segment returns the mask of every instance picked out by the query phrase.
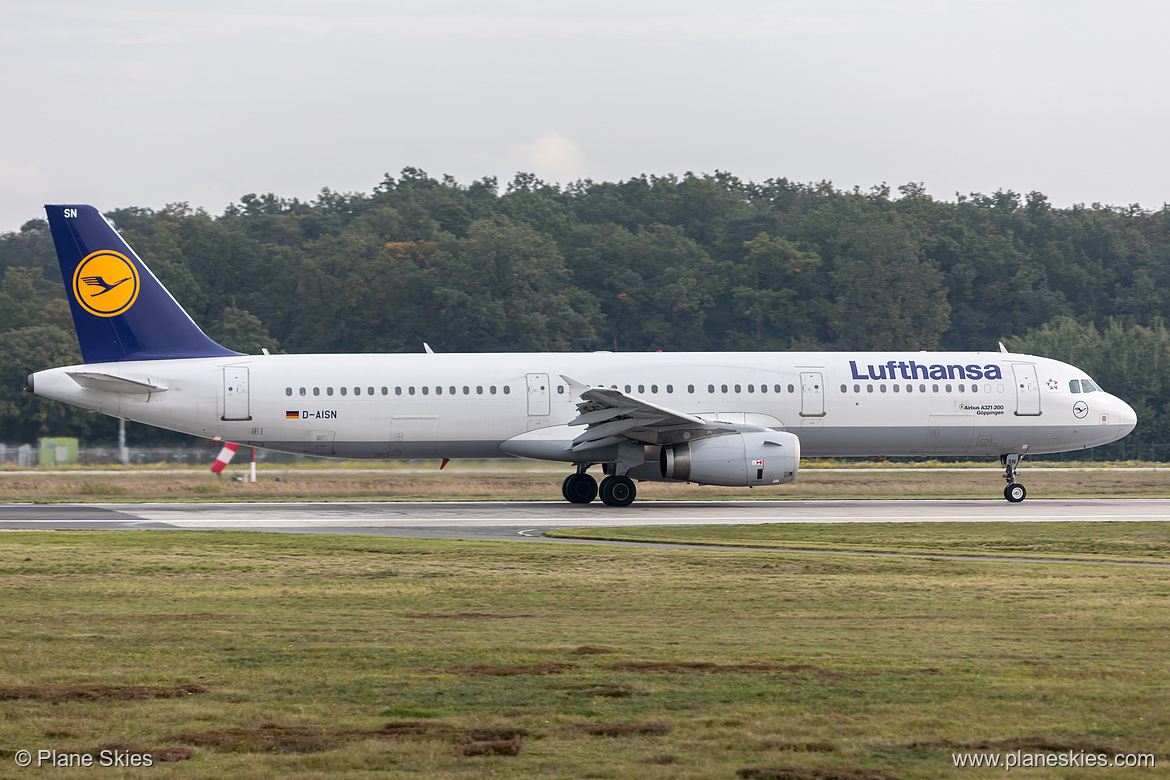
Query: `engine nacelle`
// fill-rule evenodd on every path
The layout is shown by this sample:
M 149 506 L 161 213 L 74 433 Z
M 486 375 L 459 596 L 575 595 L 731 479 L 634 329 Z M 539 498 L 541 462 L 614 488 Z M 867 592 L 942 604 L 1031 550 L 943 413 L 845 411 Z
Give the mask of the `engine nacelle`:
M 723 434 L 661 447 L 660 472 L 663 479 L 724 486 L 744 486 L 784 484 L 794 480 L 798 470 L 800 455 L 799 438 L 793 434 L 784 432 L 762 431 Z

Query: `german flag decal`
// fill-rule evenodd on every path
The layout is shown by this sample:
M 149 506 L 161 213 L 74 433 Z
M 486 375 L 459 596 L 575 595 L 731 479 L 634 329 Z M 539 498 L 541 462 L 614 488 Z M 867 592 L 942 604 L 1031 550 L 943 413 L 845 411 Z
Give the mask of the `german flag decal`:
M 300 411 L 286 411 L 286 420 L 293 419 L 300 419 Z

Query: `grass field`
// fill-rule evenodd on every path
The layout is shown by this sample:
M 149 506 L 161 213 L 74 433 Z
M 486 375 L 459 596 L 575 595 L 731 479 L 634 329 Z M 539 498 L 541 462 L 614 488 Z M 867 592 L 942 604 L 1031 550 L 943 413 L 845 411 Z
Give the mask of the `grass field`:
M 1166 777 L 1170 761 L 1170 580 L 1165 569 L 1067 563 L 1033 564 L 882 558 L 777 551 L 687 550 L 280 534 L 153 532 L 10 532 L 0 536 L 0 777 L 330 777 L 783 778 L 809 780 L 876 778 L 1003 777 L 1003 770 L 954 770 L 952 752 L 1069 751 L 1155 753 L 1159 769 L 1012 770 L 1009 777 Z M 1100 536 L 1083 527 L 1039 528 L 1044 554 L 1163 560 L 1160 524 L 1148 523 Z M 153 752 L 158 762 L 148 770 L 16 769 L 17 749 L 85 752 L 112 745 Z M 905 548 L 989 549 L 1009 553 L 1027 542 L 1003 524 L 955 527 L 900 526 Z M 843 526 L 800 526 L 801 539 L 770 537 L 756 542 L 871 546 L 875 542 Z
M 147 468 L 21 472 L 0 470 L 0 502 L 214 501 L 417 500 L 561 500 L 560 483 L 569 470 L 562 465 L 527 462 L 453 462 L 440 472 L 437 461 L 358 469 L 261 467 L 257 484 L 230 480 L 247 472 L 235 467 L 219 478 L 204 468 L 157 469 Z M 754 489 L 642 482 L 638 486 L 640 500 L 667 499 L 707 500 L 730 499 L 878 499 L 999 498 L 1004 484 L 997 471 L 958 468 L 936 471 L 874 467 L 850 472 L 826 463 L 802 470 L 791 485 Z M 1021 479 L 1033 498 L 1170 497 L 1170 470 L 1127 471 L 1098 468 L 1066 471 L 1040 464 L 1023 469 Z

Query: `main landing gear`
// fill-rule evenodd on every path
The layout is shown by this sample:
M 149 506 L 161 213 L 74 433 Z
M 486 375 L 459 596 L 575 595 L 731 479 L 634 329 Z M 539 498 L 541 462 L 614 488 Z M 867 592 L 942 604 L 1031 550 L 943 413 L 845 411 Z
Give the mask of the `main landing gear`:
M 1004 478 L 1007 484 L 1004 490 L 1004 496 L 1007 501 L 1014 503 L 1022 502 L 1026 498 L 1027 492 L 1023 485 L 1015 481 L 1019 473 L 1018 465 L 1026 453 L 1001 455 L 1001 463 L 1005 469 Z
M 623 475 L 611 475 L 603 479 L 599 487 L 595 479 L 585 471 L 589 465 L 581 465 L 577 472 L 566 477 L 562 485 L 562 494 L 568 502 L 578 504 L 589 504 L 600 494 L 601 499 L 607 506 L 622 507 L 630 505 L 636 497 L 636 487 L 631 479 Z

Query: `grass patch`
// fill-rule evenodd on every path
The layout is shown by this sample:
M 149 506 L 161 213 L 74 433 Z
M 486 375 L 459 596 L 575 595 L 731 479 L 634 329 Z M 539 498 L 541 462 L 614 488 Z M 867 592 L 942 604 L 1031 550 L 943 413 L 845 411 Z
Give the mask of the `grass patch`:
M 236 532 L 68 532 L 0 534 L 0 683 L 0 766 L 8 765 L 16 748 L 78 752 L 119 743 L 186 759 L 123 776 L 304 778 L 377 776 L 557 778 L 867 777 L 934 778 L 952 773 L 951 752 L 1016 750 L 1170 753 L 1170 662 L 1164 644 L 1170 628 L 1170 586 L 1162 569 L 880 558 L 754 550 L 689 550 Z M 1003 541 L 1001 523 L 963 530 L 965 543 Z M 1028 778 L 1059 778 L 1066 769 L 1028 770 Z M 915 544 L 928 545 L 929 528 L 914 530 Z M 946 545 L 951 526 L 940 525 L 938 542 Z M 398 576 L 374 578 L 390 564 Z
M 970 523 L 811 523 L 584 528 L 551 530 L 546 535 L 559 538 L 594 539 L 790 549 L 901 553 L 905 554 L 1045 558 L 1137 562 L 1170 562 L 1170 524 L 1159 522 L 1118 522 Z

